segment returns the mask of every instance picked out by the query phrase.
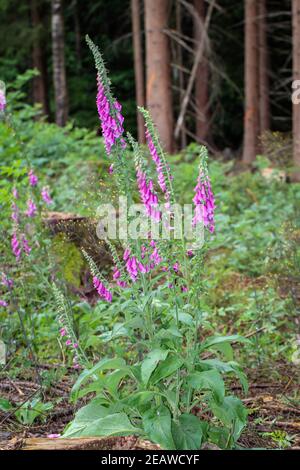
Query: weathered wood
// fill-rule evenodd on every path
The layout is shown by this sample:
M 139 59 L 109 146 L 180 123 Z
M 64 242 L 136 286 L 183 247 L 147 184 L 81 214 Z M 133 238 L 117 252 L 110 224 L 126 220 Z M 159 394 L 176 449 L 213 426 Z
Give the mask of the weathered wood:
M 103 437 L 88 437 L 84 438 L 72 438 L 68 439 L 60 438 L 52 439 L 54 438 L 29 438 L 25 439 L 15 438 L 8 442 L 1 450 L 23 450 L 27 451 L 44 450 L 118 450 L 122 449 L 131 450 L 158 450 L 160 447 L 148 441 L 137 439 L 133 437 L 126 438 L 116 437 L 111 437 L 107 438 Z

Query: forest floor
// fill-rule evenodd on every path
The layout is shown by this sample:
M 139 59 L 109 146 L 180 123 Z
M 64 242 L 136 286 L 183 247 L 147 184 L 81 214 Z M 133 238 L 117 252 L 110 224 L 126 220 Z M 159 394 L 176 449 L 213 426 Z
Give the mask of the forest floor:
M 300 410 L 296 400 L 298 391 L 296 367 L 292 367 L 282 363 L 276 365 L 276 370 L 279 375 L 274 379 L 271 372 L 273 367 L 268 370 L 262 369 L 248 370 L 249 386 L 248 396 L 242 398 L 249 411 L 249 423 L 238 443 L 241 448 L 262 449 L 281 449 L 300 450 Z M 13 379 L 6 375 L 1 381 L 0 385 L 1 397 L 6 399 L 16 406 L 20 406 L 28 400 L 41 393 L 45 401 L 55 403 L 53 409 L 48 413 L 44 423 L 22 424 L 15 418 L 15 407 L 13 413 L 0 410 L 0 450 L 12 450 L 21 449 L 32 444 L 43 447 L 43 439 L 31 439 L 35 438 L 46 438 L 50 434 L 60 434 L 66 425 L 73 417 L 75 412 L 84 403 L 70 404 L 68 397 L 73 381 L 72 372 L 68 373 L 55 384 L 53 384 L 46 390 L 40 386 L 38 376 L 41 370 L 48 370 L 56 366 L 45 365 L 33 370 L 28 369 L 20 375 Z M 121 450 L 146 449 L 158 449 L 156 445 L 140 440 L 135 436 L 108 438 L 99 446 L 100 441 L 91 439 L 82 444 L 82 442 L 76 443 L 70 447 L 69 441 L 66 448 L 87 449 L 117 449 Z M 241 389 L 237 383 L 233 383 L 231 387 L 238 395 Z M 54 446 L 58 442 L 55 438 L 45 444 Z M 31 379 L 36 375 L 36 380 Z

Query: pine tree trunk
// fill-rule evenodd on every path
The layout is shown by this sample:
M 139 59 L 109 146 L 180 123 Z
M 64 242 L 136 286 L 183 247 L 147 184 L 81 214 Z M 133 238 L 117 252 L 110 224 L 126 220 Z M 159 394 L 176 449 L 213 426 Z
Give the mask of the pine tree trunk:
M 196 128 L 196 135 L 199 141 L 206 141 L 209 131 L 209 92 L 208 88 L 209 72 L 208 63 L 204 54 L 202 59 L 198 66 L 197 75 L 195 82 L 195 98 L 198 116 L 197 115 Z M 199 18 L 204 25 L 206 11 L 205 0 L 194 0 L 194 6 L 199 16 Z M 202 32 L 197 21 L 194 19 L 194 38 L 196 42 L 196 47 L 198 47 L 202 36 Z
M 166 151 L 171 153 L 173 149 L 173 117 L 172 102 L 171 79 L 170 51 L 168 38 L 163 30 L 167 27 L 169 4 L 169 0 L 145 0 L 145 19 L 146 41 L 147 88 L 146 93 L 147 106 L 158 129 L 162 143 Z
M 62 0 L 52 0 L 52 48 L 53 70 L 53 77 L 55 97 L 55 121 L 59 126 L 63 126 L 66 124 L 68 115 L 68 99 L 66 79 L 64 44 L 64 34 L 63 11 Z
M 40 103 L 42 107 L 43 114 L 48 115 L 49 113 L 48 101 L 47 88 L 47 67 L 45 61 L 45 55 L 43 52 L 43 43 L 41 35 L 42 29 L 43 27 L 37 2 L 37 0 L 31 0 L 30 4 L 31 12 L 31 19 L 32 25 L 34 32 L 34 36 L 32 54 L 32 62 L 33 68 L 36 68 L 39 72 L 39 76 L 34 77 L 33 82 L 33 99 L 34 103 Z
M 268 58 L 267 35 L 267 28 L 266 19 L 267 15 L 266 0 L 259 0 L 258 5 L 258 9 L 259 47 L 259 117 L 259 122 L 260 130 L 259 134 L 262 135 L 266 131 L 270 129 L 270 112 L 269 95 Z
M 185 84 L 183 68 L 183 58 L 182 45 L 178 43 L 176 53 L 177 57 L 178 71 L 178 75 L 179 97 L 179 108 L 180 110 L 184 95 L 184 90 Z M 183 34 L 182 33 L 182 17 L 181 4 L 178 0 L 176 3 L 176 30 L 179 35 Z M 187 146 L 187 137 L 185 128 L 185 122 L 184 122 L 180 132 L 180 148 L 183 149 Z
M 244 139 L 243 162 L 248 165 L 252 163 L 256 158 L 257 144 L 257 137 L 259 129 L 258 122 L 258 83 L 257 79 L 258 75 L 258 59 L 257 36 L 257 7 L 256 0 L 245 0 L 245 101 L 244 124 Z
M 292 10 L 293 32 L 293 80 L 300 80 L 300 0 L 292 0 Z M 300 182 L 300 104 L 293 103 L 293 164 L 296 170 L 292 175 L 292 180 Z
M 143 59 L 142 44 L 141 29 L 140 6 L 140 0 L 131 0 L 132 25 L 133 37 L 134 60 L 135 82 L 136 100 L 137 106 L 145 107 L 145 93 L 144 74 Z M 141 143 L 145 143 L 145 131 L 143 118 L 140 112 L 137 112 L 138 141 Z

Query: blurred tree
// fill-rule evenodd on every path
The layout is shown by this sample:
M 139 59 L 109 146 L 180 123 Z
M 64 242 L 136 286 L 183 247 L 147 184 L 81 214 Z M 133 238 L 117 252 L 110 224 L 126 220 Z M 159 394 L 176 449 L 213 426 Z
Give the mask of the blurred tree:
M 31 18 L 32 25 L 34 32 L 32 51 L 32 62 L 33 68 L 35 68 L 39 71 L 39 75 L 33 78 L 33 101 L 41 104 L 43 113 L 48 116 L 49 112 L 47 86 L 47 66 L 45 58 L 44 49 L 43 33 L 44 27 L 43 23 L 41 19 L 40 10 L 38 0 L 30 0 Z
M 171 85 L 171 70 L 169 40 L 164 31 L 167 27 L 169 10 L 169 0 L 145 0 L 145 17 L 146 51 L 147 79 L 146 99 L 148 108 L 158 129 L 164 147 L 167 152 L 172 153 L 173 149 L 173 115 Z
M 204 53 L 202 58 L 198 66 L 196 79 L 195 80 L 195 98 L 197 115 L 196 124 L 196 135 L 199 141 L 206 141 L 208 136 L 210 127 L 209 108 L 209 91 L 208 87 L 209 73 L 209 66 L 206 54 Z M 194 30 L 195 48 L 199 47 L 203 34 L 208 34 L 204 29 L 204 25 L 206 13 L 206 9 L 205 0 L 194 0 L 194 6 L 198 17 L 194 18 Z
M 259 129 L 258 122 L 258 53 L 257 40 L 258 36 L 257 23 L 257 0 L 245 0 L 245 84 L 245 100 L 244 123 L 244 137 L 243 160 L 244 164 L 250 164 L 256 159 L 257 145 L 257 138 Z
M 59 126 L 63 126 L 66 124 L 68 116 L 68 98 L 66 78 L 65 55 L 64 30 L 63 9 L 63 0 L 52 0 L 51 4 L 52 8 L 52 48 L 53 70 L 53 78 L 55 98 L 55 121 Z
M 145 106 L 145 96 L 144 73 L 144 67 L 142 45 L 141 27 L 140 8 L 140 0 L 131 0 L 132 27 L 133 37 L 134 64 L 135 76 L 135 80 L 136 102 L 137 105 L 143 107 Z M 140 112 L 137 112 L 138 142 L 145 143 L 145 131 L 143 118 Z
M 269 58 L 267 40 L 267 15 L 266 0 L 258 0 L 258 16 L 259 50 L 259 118 L 260 136 L 266 131 L 270 129 L 270 116 L 269 93 Z
M 300 0 L 292 0 L 293 33 L 293 80 L 300 80 Z M 300 182 L 300 104 L 294 102 L 293 105 L 293 158 L 294 164 L 296 171 L 294 172 L 292 177 L 294 181 Z

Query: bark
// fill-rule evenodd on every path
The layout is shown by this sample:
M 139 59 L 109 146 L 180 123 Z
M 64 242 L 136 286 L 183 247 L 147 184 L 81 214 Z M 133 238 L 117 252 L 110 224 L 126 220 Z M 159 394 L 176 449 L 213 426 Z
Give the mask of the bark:
M 134 60 L 135 82 L 136 102 L 138 106 L 145 107 L 145 95 L 144 72 L 143 59 L 142 42 L 141 29 L 140 6 L 140 0 L 131 0 L 132 26 L 133 38 Z M 145 143 L 145 131 L 143 117 L 138 111 L 137 116 L 138 142 Z
M 169 40 L 163 29 L 167 27 L 169 4 L 169 0 L 145 0 L 145 19 L 146 41 L 147 88 L 146 95 L 147 106 L 158 129 L 162 143 L 166 151 L 170 153 L 173 151 L 173 122 L 171 80 L 170 49 L 169 44 Z
M 31 14 L 31 18 L 32 26 L 34 30 L 34 34 L 32 54 L 32 62 L 33 68 L 36 68 L 39 72 L 39 76 L 34 77 L 33 82 L 33 99 L 34 103 L 40 103 L 42 107 L 43 114 L 48 115 L 49 113 L 48 101 L 47 88 L 47 68 L 45 59 L 45 55 L 43 53 L 43 45 L 42 34 L 43 26 L 38 5 L 37 0 L 31 0 L 30 3 Z
M 270 114 L 269 91 L 269 82 L 268 69 L 269 61 L 268 57 L 267 34 L 267 29 L 266 16 L 267 18 L 266 0 L 258 0 L 258 23 L 259 35 L 258 33 L 259 41 L 259 116 L 260 136 L 266 131 L 270 129 Z
M 258 122 L 258 80 L 257 82 L 258 72 L 257 23 L 257 4 L 256 0 L 245 0 L 245 101 L 244 124 L 244 139 L 243 162 L 248 165 L 252 163 L 256 158 L 257 146 L 257 137 L 259 129 Z
M 183 62 L 183 58 L 182 47 L 180 43 L 177 43 L 177 54 L 178 74 L 179 96 L 179 109 L 181 109 L 181 105 L 184 97 L 184 83 Z M 181 5 L 179 1 L 176 4 L 176 30 L 180 35 L 182 32 L 182 28 L 181 24 L 182 18 Z M 180 141 L 181 149 L 185 148 L 187 144 L 187 137 L 185 129 L 185 123 L 184 121 L 180 134 Z
M 53 70 L 53 76 L 55 99 L 55 121 L 59 126 L 63 126 L 66 124 L 68 115 L 68 97 L 66 79 L 65 56 L 64 32 L 63 11 L 62 0 L 52 0 L 52 48 Z
M 208 88 L 209 72 L 209 68 L 207 58 L 204 53 L 198 66 L 196 79 L 195 80 L 195 98 L 198 115 L 196 123 L 196 135 L 199 140 L 206 140 L 209 132 L 209 92 Z M 194 38 L 196 42 L 196 47 L 199 47 L 203 32 L 206 13 L 205 0 L 194 0 L 194 7 L 202 23 L 202 28 L 199 27 L 199 23 L 194 19 Z
M 300 0 L 292 0 L 292 11 L 293 33 L 293 80 L 300 80 Z M 293 101 L 293 164 L 296 170 L 292 176 L 292 180 L 300 182 L 300 105 Z

